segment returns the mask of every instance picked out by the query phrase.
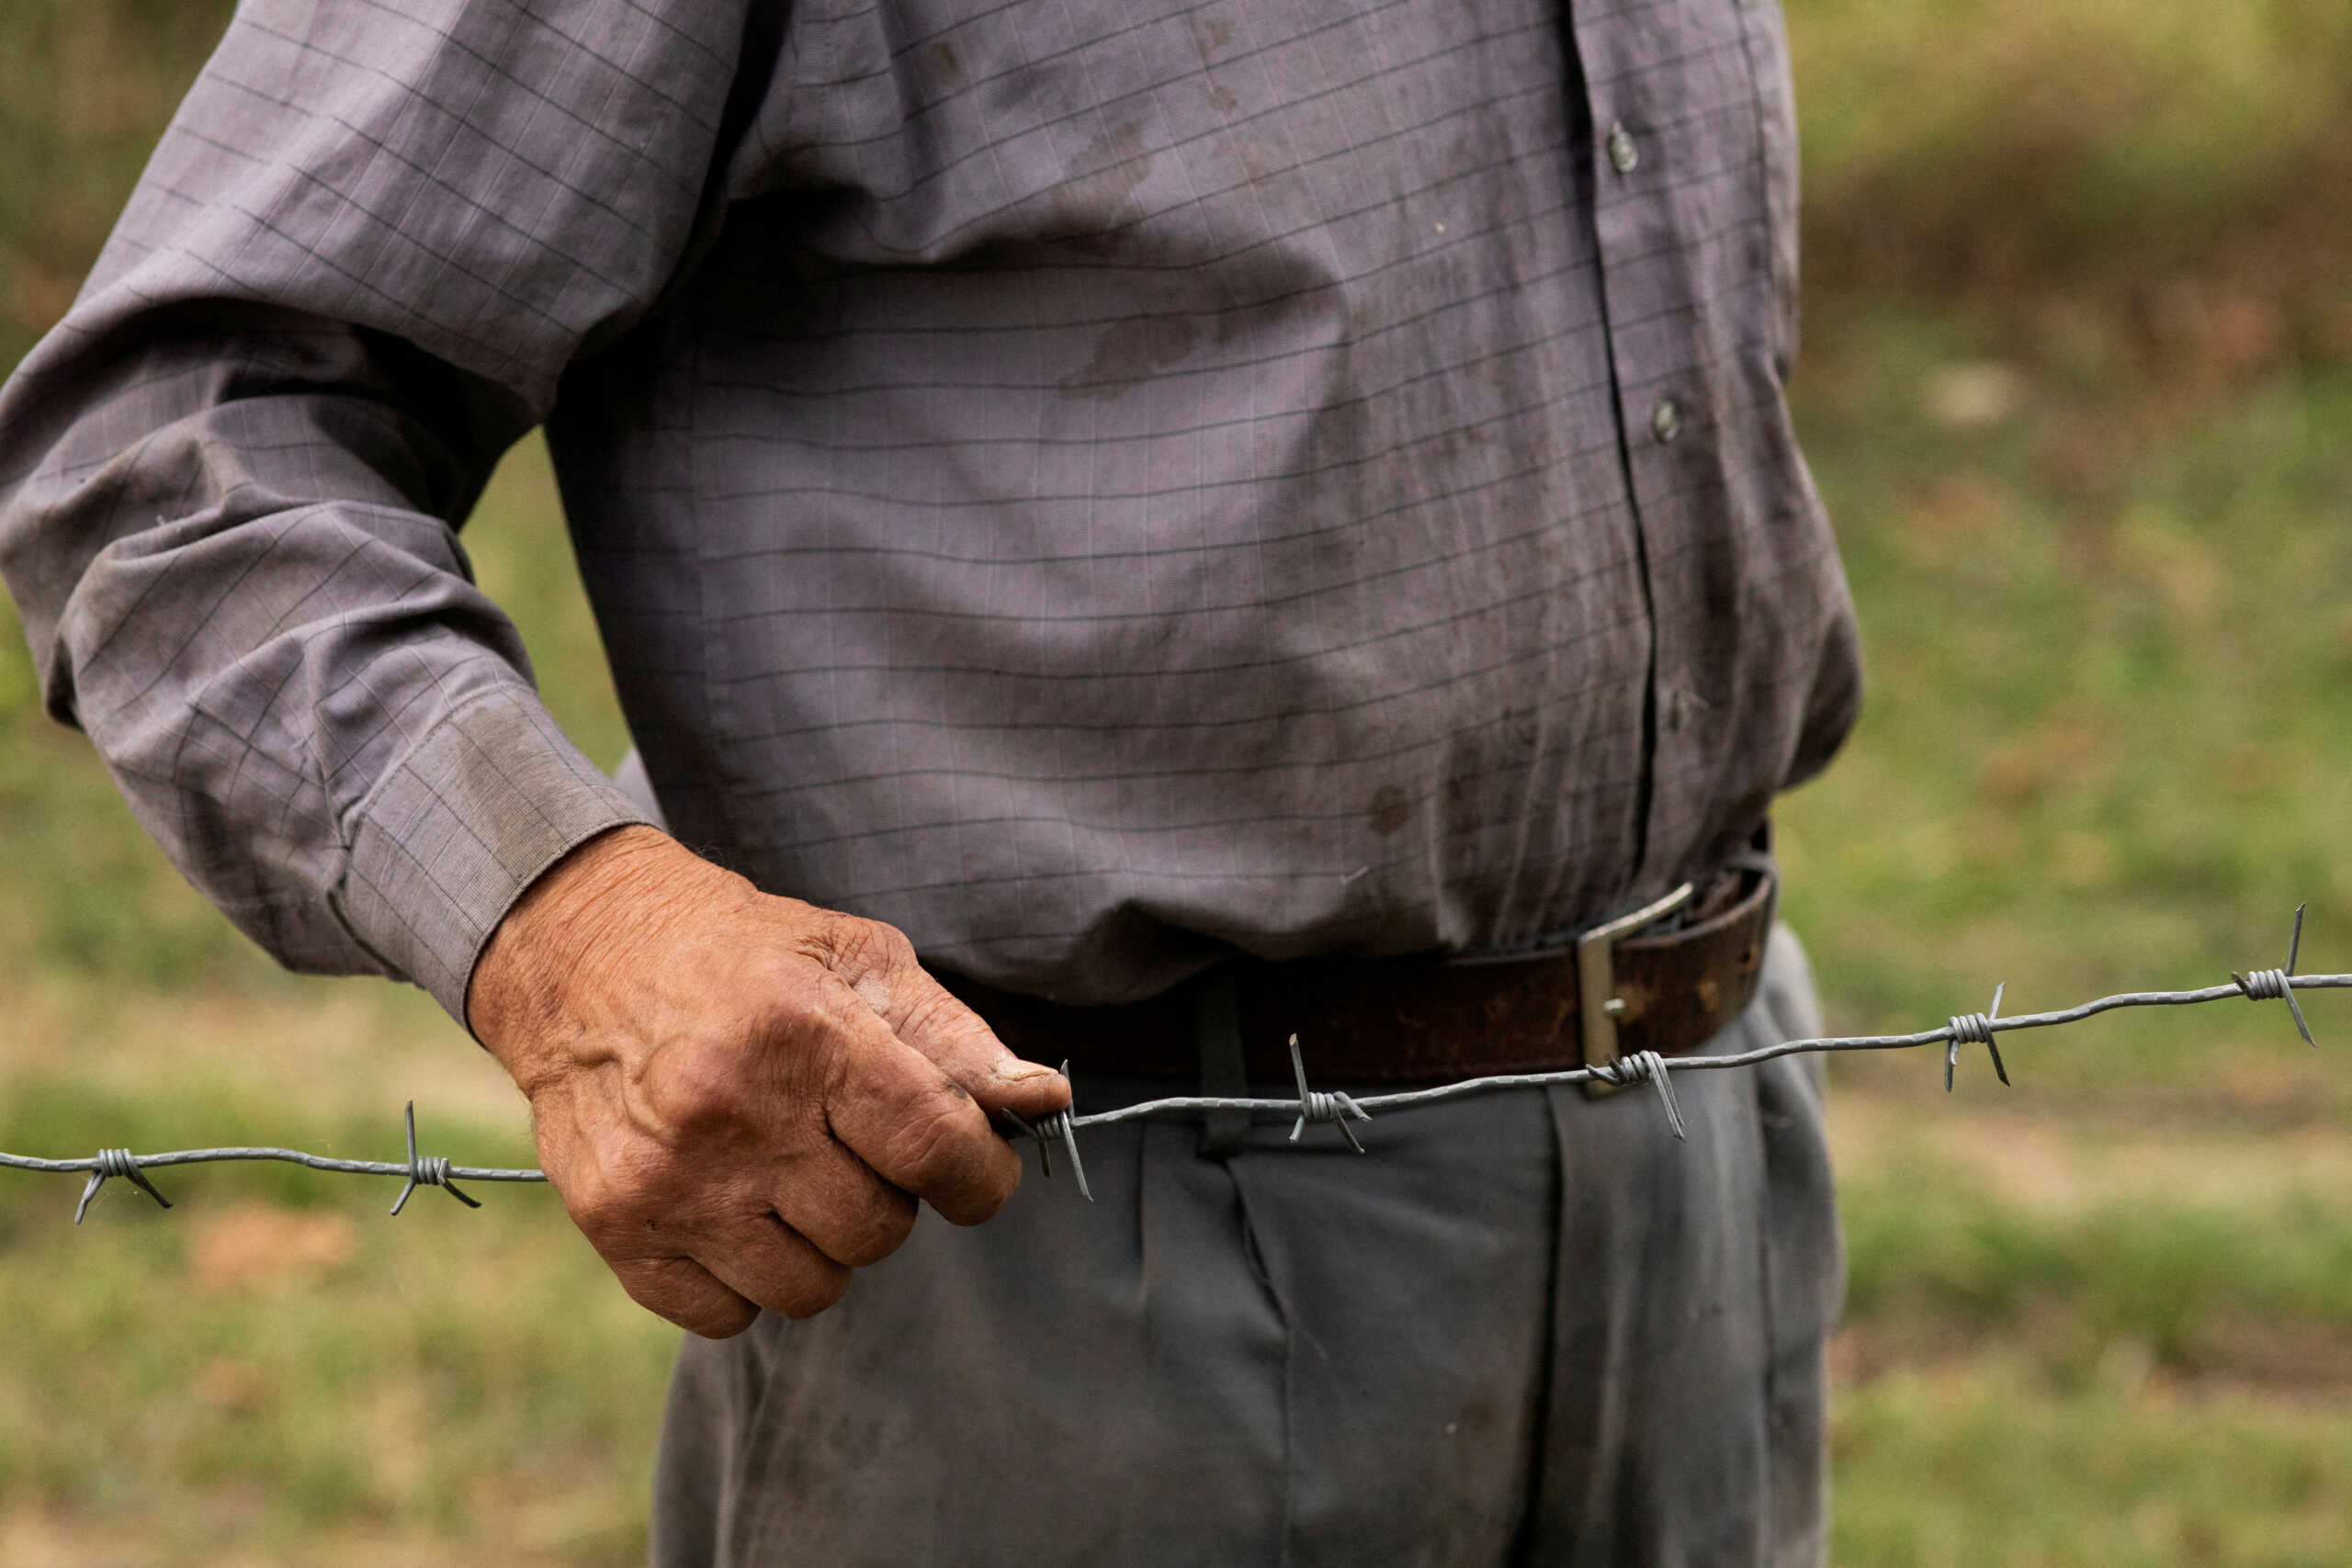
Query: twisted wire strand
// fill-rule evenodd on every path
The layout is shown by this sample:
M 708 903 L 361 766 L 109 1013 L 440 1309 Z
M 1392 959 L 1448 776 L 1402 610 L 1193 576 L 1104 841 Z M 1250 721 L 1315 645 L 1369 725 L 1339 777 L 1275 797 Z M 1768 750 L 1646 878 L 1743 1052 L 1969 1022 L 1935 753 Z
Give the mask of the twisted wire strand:
M 2283 1000 L 2288 994 L 2288 976 L 2283 970 L 2251 971 L 2242 976 L 2233 976 L 2241 989 L 2251 1000 Z
M 1083 1114 L 1068 1110 L 1029 1121 L 1005 1114 L 1015 1131 L 1037 1144 L 1051 1175 L 1050 1151 L 1057 1147 L 1069 1160 L 1081 1191 L 1090 1197 L 1075 1136 L 1081 1130 L 1144 1119 L 1237 1111 L 1294 1116 L 1294 1143 L 1308 1125 L 1336 1124 L 1351 1147 L 1363 1150 L 1349 1122 L 1371 1121 L 1373 1111 L 1399 1111 L 1510 1089 L 1600 1083 L 1654 1085 L 1677 1137 L 1687 1135 L 1669 1079 L 1682 1073 L 1740 1070 L 1796 1055 L 1903 1050 L 1939 1044 L 1946 1046 L 1947 1085 L 1962 1044 L 1984 1044 L 2003 1084 L 2009 1081 L 1995 1041 L 1996 1033 L 2061 1027 L 2124 1009 L 2190 1006 L 2231 998 L 2286 1001 L 2302 1039 L 2315 1044 L 2294 993 L 2301 990 L 2352 989 L 2352 974 L 2294 975 L 2292 948 L 2287 968 L 2233 974 L 2231 984 L 2183 990 L 2125 992 L 2044 1012 L 1998 1016 L 1999 992 L 1989 1013 L 1956 1015 L 1939 1028 L 1908 1033 L 1799 1039 L 1729 1055 L 1668 1057 L 1646 1051 L 1605 1066 L 1480 1077 L 1419 1089 L 1359 1095 L 1310 1089 L 1294 1038 L 1293 1057 L 1300 1092 L 1296 1097 L 1169 1096 Z M 89 1157 L 51 1159 L 0 1152 L 0 1169 L 85 1175 L 88 1179 L 76 1210 L 77 1224 L 105 1181 L 118 1176 L 137 1185 L 164 1209 L 173 1206 L 143 1173 L 155 1169 L 215 1163 L 278 1162 L 332 1174 L 402 1178 L 406 1184 L 391 1212 L 397 1214 L 418 1186 L 438 1187 L 469 1207 L 481 1206 L 453 1182 L 538 1183 L 548 1179 L 538 1169 L 461 1166 L 416 1151 L 413 1101 L 408 1108 L 408 1159 L 394 1162 L 342 1159 L 277 1146 L 230 1146 L 135 1155 L 127 1149 L 107 1148 Z

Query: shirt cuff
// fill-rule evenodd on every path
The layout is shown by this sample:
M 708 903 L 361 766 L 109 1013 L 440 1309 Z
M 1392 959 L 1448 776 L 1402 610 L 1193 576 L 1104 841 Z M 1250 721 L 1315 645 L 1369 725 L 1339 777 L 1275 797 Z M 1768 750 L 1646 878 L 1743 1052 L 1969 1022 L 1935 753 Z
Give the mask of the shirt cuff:
M 462 1026 L 468 985 L 481 949 L 508 909 L 544 871 L 579 844 L 612 828 L 648 821 L 646 814 L 572 746 L 529 690 L 502 687 L 467 702 L 429 730 L 380 784 L 356 815 L 338 908 L 354 935 L 391 970 L 428 990 Z

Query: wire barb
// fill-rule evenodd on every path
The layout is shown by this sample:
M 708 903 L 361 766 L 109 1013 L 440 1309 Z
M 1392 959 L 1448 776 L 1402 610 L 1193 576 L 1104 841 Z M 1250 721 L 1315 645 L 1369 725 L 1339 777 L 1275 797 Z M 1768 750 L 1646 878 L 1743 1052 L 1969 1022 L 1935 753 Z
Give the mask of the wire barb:
M 1001 1113 L 1023 1134 L 1037 1144 L 1044 1176 L 1049 1179 L 1053 1177 L 1053 1148 L 1057 1140 L 1067 1156 L 1081 1196 L 1091 1203 L 1093 1200 L 1075 1139 L 1073 1080 L 1073 1106 L 1031 1122 L 1008 1109 Z M 1059 1069 L 1066 1080 L 1070 1079 L 1069 1064 L 1066 1059 Z
M 2242 974 L 2233 971 L 2231 977 L 2240 990 L 2250 1001 L 2285 999 L 2304 1043 L 2316 1047 L 2316 1043 L 2290 985 L 2298 961 L 2306 905 L 2298 905 L 2287 964 L 2283 969 L 2256 971 Z
M 123 1178 L 149 1195 L 162 1209 L 170 1210 L 174 1206 L 142 1172 L 131 1152 L 126 1149 L 101 1149 L 95 1157 L 94 1165 L 76 1207 L 74 1224 L 82 1224 L 92 1201 L 108 1179 L 114 1177 Z
M 1593 1075 L 1607 1082 L 1622 1087 L 1646 1081 L 1655 1086 L 1673 1134 L 1679 1141 L 1687 1141 L 1687 1133 L 1671 1084 L 1668 1062 L 1656 1050 L 1645 1050 L 1591 1069 Z
M 407 1103 L 405 1115 L 407 1155 L 407 1182 L 389 1212 L 393 1216 L 399 1215 L 418 1186 L 439 1187 L 469 1208 L 481 1208 L 481 1203 L 459 1189 L 450 1179 L 451 1162 L 443 1156 L 420 1156 L 416 1134 L 413 1100 Z
M 1326 1092 L 1311 1090 L 1306 1080 L 1297 1034 L 1289 1035 L 1288 1046 L 1298 1090 L 1298 1116 L 1287 1141 L 1296 1144 L 1308 1124 L 1334 1123 L 1349 1146 L 1359 1155 L 1368 1153 L 1348 1123 L 1350 1119 L 1369 1122 L 1372 1118 L 1352 1097 L 1344 1092 Z
M 1953 1090 L 1955 1073 L 1961 1049 L 1963 1043 L 1979 1043 L 1986 1048 L 1999 1082 L 2005 1087 L 2010 1087 L 2010 1080 L 1995 1038 L 1993 1025 L 1998 1015 L 2005 987 L 2005 981 L 1998 986 L 1987 1013 L 1954 1016 L 1948 1021 L 1949 1038 L 1945 1064 L 1945 1088 L 1948 1094 Z

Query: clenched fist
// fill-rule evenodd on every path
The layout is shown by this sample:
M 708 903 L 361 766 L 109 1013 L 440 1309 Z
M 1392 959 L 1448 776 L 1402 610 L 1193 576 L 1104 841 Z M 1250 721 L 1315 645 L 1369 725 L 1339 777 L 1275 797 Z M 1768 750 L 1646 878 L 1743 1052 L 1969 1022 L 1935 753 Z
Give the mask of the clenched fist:
M 536 883 L 498 928 L 477 967 L 467 1001 L 470 1025 L 531 1100 L 540 1161 L 575 1221 L 637 1302 L 691 1331 L 718 1338 L 744 1330 L 762 1306 L 798 1318 L 838 1301 L 855 1269 L 880 1261 L 908 1236 L 921 1199 L 956 1224 L 977 1224 L 995 1213 L 1019 1183 L 1020 1157 L 990 1127 L 992 1111 L 1044 1116 L 1069 1104 L 1069 1084 L 1051 1069 L 1013 1057 L 981 1021 L 925 974 L 897 929 L 764 894 L 649 827 L 618 829 L 576 850 Z

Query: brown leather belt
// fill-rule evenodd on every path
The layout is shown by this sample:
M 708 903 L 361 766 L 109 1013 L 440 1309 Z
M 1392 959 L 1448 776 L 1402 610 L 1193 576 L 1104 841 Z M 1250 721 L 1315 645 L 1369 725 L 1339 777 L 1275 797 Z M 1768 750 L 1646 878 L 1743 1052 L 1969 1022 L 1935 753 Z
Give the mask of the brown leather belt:
M 944 974 L 939 977 L 1023 1058 L 1055 1065 L 1069 1059 L 1074 1071 L 1192 1079 L 1203 1072 L 1200 1019 L 1204 988 L 1227 985 L 1250 1082 L 1289 1081 L 1288 1037 L 1298 1035 L 1309 1074 L 1317 1083 L 1426 1081 L 1597 1065 L 1647 1050 L 1672 1056 L 1697 1049 L 1740 1013 L 1754 995 L 1773 910 L 1776 883 L 1766 862 L 1726 872 L 1669 910 L 1666 901 L 1587 933 L 1575 946 L 1528 956 L 1465 961 L 1233 962 L 1145 1003 L 1069 1008 Z M 1673 930 L 1660 924 L 1670 914 L 1687 922 Z

